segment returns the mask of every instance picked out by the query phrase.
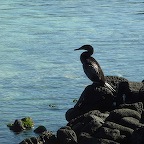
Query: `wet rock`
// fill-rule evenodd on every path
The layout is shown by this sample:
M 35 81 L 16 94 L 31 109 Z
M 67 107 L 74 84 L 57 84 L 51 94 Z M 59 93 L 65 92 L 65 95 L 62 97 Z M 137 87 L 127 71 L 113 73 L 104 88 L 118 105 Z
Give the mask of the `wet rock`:
M 35 133 L 40 134 L 44 132 L 44 131 L 48 131 L 47 130 L 44 126 L 41 126 L 37 127 L 34 131 Z
M 29 117 L 25 117 L 25 118 L 20 119 L 22 120 L 15 120 L 15 122 L 7 125 L 10 129 L 11 130 L 15 132 L 20 132 L 27 129 L 31 129 L 34 125 L 34 124 L 33 120 Z
M 15 120 L 15 122 L 11 124 L 6 125 L 11 129 L 9 130 L 11 130 L 15 132 L 20 132 L 26 129 L 25 128 L 23 125 L 21 120 Z
M 57 132 L 57 137 L 60 144 L 77 144 L 77 137 L 75 133 L 69 126 L 67 126 L 60 128 Z

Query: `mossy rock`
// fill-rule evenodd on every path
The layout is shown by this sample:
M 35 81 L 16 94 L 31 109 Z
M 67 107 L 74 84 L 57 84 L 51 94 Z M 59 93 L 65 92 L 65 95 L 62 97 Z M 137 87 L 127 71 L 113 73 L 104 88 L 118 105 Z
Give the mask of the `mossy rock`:
M 26 129 L 30 129 L 34 126 L 34 122 L 33 122 L 32 118 L 28 117 L 24 117 L 26 118 L 21 119 L 23 125 Z
M 15 132 L 20 132 L 27 129 L 31 129 L 34 125 L 34 124 L 33 120 L 29 117 L 25 117 L 25 118 L 20 119 L 22 120 L 15 120 L 14 123 L 10 123 L 6 125 L 10 128 L 9 129 Z

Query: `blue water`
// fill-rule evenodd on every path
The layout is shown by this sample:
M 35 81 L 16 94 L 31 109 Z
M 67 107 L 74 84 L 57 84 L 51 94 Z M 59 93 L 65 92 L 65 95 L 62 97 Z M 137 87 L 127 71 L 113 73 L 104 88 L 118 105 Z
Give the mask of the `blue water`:
M 0 9 L 0 143 L 7 144 L 16 144 L 20 142 L 25 138 L 35 136 L 32 130 L 24 132 L 20 134 L 15 134 L 8 129 L 6 125 L 16 119 L 20 119 L 26 116 L 32 117 L 35 123 L 35 128 L 40 125 L 44 125 L 49 130 L 56 132 L 59 127 L 66 125 L 65 113 L 68 109 L 74 106 L 73 99 L 78 99 L 85 86 L 91 83 L 84 74 L 79 59 L 80 52 L 74 52 L 73 50 L 85 44 L 91 44 L 95 49 L 94 57 L 99 61 L 104 71 L 105 75 L 111 75 L 122 76 L 132 81 L 142 81 L 144 78 L 143 71 L 144 73 L 144 1 L 142 0 L 89 0 L 34 0 L 36 1 L 28 0 L 1 0 Z M 50 107 L 49 105 L 53 105 L 55 107 Z

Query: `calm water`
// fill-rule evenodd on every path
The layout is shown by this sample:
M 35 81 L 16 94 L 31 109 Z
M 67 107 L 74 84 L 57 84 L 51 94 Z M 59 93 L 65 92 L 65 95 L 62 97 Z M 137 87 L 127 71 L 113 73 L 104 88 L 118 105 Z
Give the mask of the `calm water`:
M 57 129 L 66 124 L 65 116 L 65 112 L 74 105 L 73 99 L 78 98 L 86 85 L 91 84 L 84 74 L 79 59 L 80 52 L 74 52 L 73 49 L 77 48 L 84 44 L 91 44 L 95 49 L 94 57 L 99 61 L 106 75 L 113 75 L 122 76 L 132 81 L 142 81 L 144 78 L 143 71 L 144 73 L 144 0 L 89 0 L 53 0 L 24 0 L 1 0 L 0 9 L 0 143 L 7 144 L 16 144 L 28 137 L 34 136 L 33 131 L 24 132 L 17 135 L 12 132 L 7 128 L 6 124 L 12 122 L 16 119 L 20 119 L 26 116 L 32 117 L 35 123 L 35 128 L 39 125 L 44 125 L 49 130 L 56 132 Z M 48 105 L 54 105 L 53 109 Z

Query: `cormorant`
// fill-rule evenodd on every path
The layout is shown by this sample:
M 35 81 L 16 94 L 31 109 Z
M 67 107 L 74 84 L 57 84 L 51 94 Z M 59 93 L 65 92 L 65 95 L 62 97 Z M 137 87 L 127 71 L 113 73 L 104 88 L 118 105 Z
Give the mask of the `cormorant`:
M 83 46 L 77 49 L 74 50 L 87 50 L 81 54 L 80 59 L 83 66 L 83 69 L 88 78 L 94 83 L 95 83 L 102 86 L 107 86 L 111 91 L 115 92 L 115 90 L 106 82 L 104 74 L 98 62 L 92 57 L 90 56 L 93 54 L 94 50 L 92 46 L 90 45 L 83 45 Z

